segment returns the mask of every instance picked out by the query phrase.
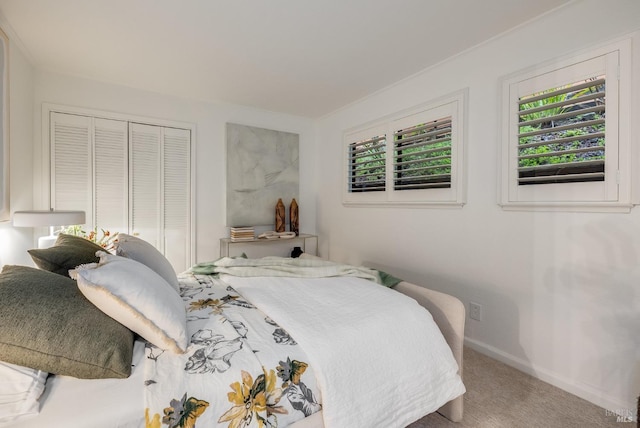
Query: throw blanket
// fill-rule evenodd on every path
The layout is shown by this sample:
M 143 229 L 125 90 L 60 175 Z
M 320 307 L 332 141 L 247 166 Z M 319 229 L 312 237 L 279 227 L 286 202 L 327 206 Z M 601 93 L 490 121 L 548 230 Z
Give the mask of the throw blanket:
M 434 411 L 450 400 L 464 393 L 465 389 L 457 373 L 458 367 L 450 350 L 429 312 L 405 295 L 355 276 L 340 278 L 246 278 L 226 274 L 220 277 L 286 330 L 304 349 L 315 372 L 322 395 L 325 428 L 380 427 L 403 427 L 425 415 Z
M 236 276 L 247 277 L 259 277 L 263 276 L 282 277 L 318 278 L 343 276 L 356 277 L 370 280 L 386 286 L 393 286 L 402 280 L 383 272 L 368 268 L 336 263 L 329 261 L 318 259 L 284 258 L 280 257 L 266 257 L 259 259 L 253 259 L 224 257 L 216 261 L 205 262 L 194 265 L 189 271 L 198 274 L 205 274 L 224 273 Z
M 320 396 L 313 370 L 304 351 L 287 332 L 218 278 L 183 273 L 179 278 L 181 295 L 185 301 L 190 342 L 186 354 L 175 354 L 147 344 L 145 350 L 145 416 L 147 428 L 240 427 L 284 427 L 321 409 Z

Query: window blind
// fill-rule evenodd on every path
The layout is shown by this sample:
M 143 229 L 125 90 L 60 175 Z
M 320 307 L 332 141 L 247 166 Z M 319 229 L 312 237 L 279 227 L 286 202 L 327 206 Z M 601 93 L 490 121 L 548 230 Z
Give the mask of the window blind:
M 518 98 L 518 185 L 597 181 L 605 181 L 605 148 L 606 83 L 604 74 L 532 94 Z
M 349 144 L 349 163 L 350 167 L 349 178 L 349 192 L 364 192 L 385 191 L 386 187 L 386 135 L 378 135 L 367 139 Z
M 436 120 L 402 129 L 394 132 L 394 190 L 401 190 L 436 188 L 451 188 L 452 127 L 452 117 L 448 116 Z

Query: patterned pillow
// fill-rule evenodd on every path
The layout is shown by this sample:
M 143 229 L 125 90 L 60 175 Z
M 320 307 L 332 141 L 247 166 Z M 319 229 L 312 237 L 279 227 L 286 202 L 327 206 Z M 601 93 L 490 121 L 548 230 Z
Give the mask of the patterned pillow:
M 103 313 L 83 296 L 72 279 L 46 271 L 26 266 L 5 265 L 0 274 L 0 334 L 0 360 L 10 363 L 51 373 L 84 378 L 124 378 L 130 376 L 134 336 L 131 331 Z
M 28 250 L 28 252 L 37 266 L 41 269 L 69 277 L 68 271 L 81 264 L 97 262 L 98 258 L 95 252 L 104 250 L 102 247 L 84 238 L 72 235 L 60 234 L 57 239 L 53 247 L 45 249 L 34 249 Z

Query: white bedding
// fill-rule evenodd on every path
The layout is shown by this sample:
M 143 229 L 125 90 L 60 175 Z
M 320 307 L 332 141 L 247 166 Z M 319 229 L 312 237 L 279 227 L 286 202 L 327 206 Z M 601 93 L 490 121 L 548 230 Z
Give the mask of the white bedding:
M 411 299 L 397 292 L 361 278 L 238 278 L 225 275 L 225 280 L 287 331 L 304 349 L 310 363 L 306 376 L 315 376 L 309 371 L 313 365 L 322 396 L 324 427 L 331 428 L 369 426 L 403 427 L 465 392 L 451 352 L 428 312 Z M 144 374 L 144 342 L 135 342 L 132 375 L 127 379 L 85 380 L 62 376 L 49 377 L 39 416 L 16 425 L 22 428 L 49 427 L 64 428 L 129 428 L 145 426 L 143 385 L 148 381 Z M 364 346 L 354 346 L 355 338 L 364 340 Z M 397 322 L 398 327 L 393 327 L 391 321 Z
M 35 418 L 21 420 L 18 424 L 9 426 L 20 428 L 135 428 L 144 427 L 144 423 L 142 385 L 144 381 L 143 371 L 144 342 L 136 341 L 134 345 L 131 376 L 125 379 L 79 379 L 67 376 L 50 376 L 47 382 L 45 391 L 41 399 L 40 414 Z
M 286 330 L 301 344 L 316 372 L 322 394 L 324 423 L 326 428 L 366 426 L 402 427 L 437 409 L 450 400 L 464 393 L 464 386 L 457 373 L 458 367 L 449 348 L 429 313 L 412 299 L 397 292 L 361 278 L 245 278 L 222 275 L 222 279 Z

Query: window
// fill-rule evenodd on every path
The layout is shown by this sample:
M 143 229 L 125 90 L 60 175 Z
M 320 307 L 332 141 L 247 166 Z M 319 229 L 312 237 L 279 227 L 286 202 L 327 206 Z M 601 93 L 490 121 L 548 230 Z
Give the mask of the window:
M 194 246 L 192 223 L 192 130 L 187 124 L 169 123 L 159 124 L 139 123 L 139 119 L 114 114 L 73 109 L 57 106 L 54 110 L 46 106 L 44 112 L 49 120 L 49 135 L 45 143 L 51 159 L 50 180 L 50 206 L 57 209 L 84 210 L 87 215 L 87 230 L 100 229 L 137 235 L 154 246 L 167 257 L 176 271 L 183 271 L 193 264 Z
M 423 106 L 382 119 L 371 125 L 345 133 L 344 142 L 346 148 L 345 161 L 345 180 L 347 184 L 343 193 L 345 205 L 370 204 L 425 204 L 461 206 L 464 202 L 463 150 L 464 146 L 463 115 L 466 91 L 462 91 Z
M 629 210 L 632 205 L 629 135 L 630 86 L 630 42 L 627 40 L 605 47 L 521 72 L 502 81 L 503 115 L 501 205 L 507 209 L 549 209 L 586 211 L 597 210 Z

